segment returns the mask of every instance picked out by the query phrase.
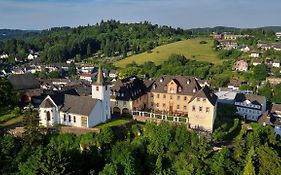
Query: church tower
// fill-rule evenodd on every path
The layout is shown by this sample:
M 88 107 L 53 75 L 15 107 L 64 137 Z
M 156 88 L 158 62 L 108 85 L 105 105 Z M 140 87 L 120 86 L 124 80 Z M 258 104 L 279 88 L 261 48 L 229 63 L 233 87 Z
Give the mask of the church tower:
M 96 82 L 92 84 L 92 98 L 98 99 L 101 100 L 102 108 L 103 109 L 101 113 L 102 113 L 102 117 L 104 122 L 109 119 L 111 118 L 110 111 L 110 88 L 109 86 L 104 80 L 103 74 L 101 66 L 99 66 L 97 77 L 97 81 Z

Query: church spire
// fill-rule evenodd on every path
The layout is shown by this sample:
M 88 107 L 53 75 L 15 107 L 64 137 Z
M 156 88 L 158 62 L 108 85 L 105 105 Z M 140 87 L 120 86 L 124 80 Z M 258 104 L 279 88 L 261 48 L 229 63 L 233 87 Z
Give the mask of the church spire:
M 100 85 L 104 85 L 104 79 L 102 69 L 100 65 L 99 67 L 97 76 L 97 80 L 95 84 Z

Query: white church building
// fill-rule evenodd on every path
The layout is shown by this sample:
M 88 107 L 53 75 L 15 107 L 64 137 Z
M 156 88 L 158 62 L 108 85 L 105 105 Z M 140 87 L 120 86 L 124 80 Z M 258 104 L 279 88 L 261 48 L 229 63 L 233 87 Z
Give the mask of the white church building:
M 65 125 L 79 127 L 87 127 L 89 128 L 105 122 L 111 118 L 110 109 L 110 89 L 109 85 L 104 82 L 102 70 L 100 66 L 98 73 L 97 81 L 92 84 L 92 96 L 82 96 L 72 95 L 61 93 L 49 95 L 44 99 L 40 105 L 39 110 L 40 125 L 48 127 L 49 126 L 61 125 Z

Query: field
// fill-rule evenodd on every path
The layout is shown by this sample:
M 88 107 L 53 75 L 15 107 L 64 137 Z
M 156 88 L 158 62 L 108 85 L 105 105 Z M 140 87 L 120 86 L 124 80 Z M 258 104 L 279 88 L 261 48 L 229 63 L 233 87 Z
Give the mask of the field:
M 221 64 L 222 62 L 217 56 L 216 52 L 212 49 L 213 43 L 212 39 L 205 38 L 203 39 L 199 38 L 195 38 L 197 39 L 192 39 L 180 41 L 173 43 L 157 47 L 151 51 L 153 52 L 151 53 L 145 52 L 143 53 L 131 56 L 116 62 L 115 65 L 119 67 L 124 67 L 128 64 L 134 61 L 138 64 L 142 64 L 146 61 L 152 61 L 156 63 L 156 64 L 160 64 L 164 61 L 167 60 L 170 55 L 174 53 L 183 55 L 190 59 L 192 59 L 200 61 L 207 61 L 216 64 Z M 200 41 L 207 41 L 207 44 L 200 44 Z

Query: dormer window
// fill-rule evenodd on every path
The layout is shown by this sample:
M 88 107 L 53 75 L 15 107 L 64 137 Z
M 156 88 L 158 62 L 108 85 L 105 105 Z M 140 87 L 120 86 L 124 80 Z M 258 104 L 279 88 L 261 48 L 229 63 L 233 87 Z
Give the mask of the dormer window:
M 170 89 L 170 93 L 174 93 L 174 88 L 172 86 Z
M 164 79 L 163 78 L 162 76 L 160 79 L 161 84 L 162 83 Z
M 124 93 L 121 93 L 121 97 L 124 97 Z
M 196 93 L 196 89 L 194 87 L 193 92 L 194 93 Z
M 153 89 L 156 89 L 157 85 L 155 83 L 153 86 Z
M 191 84 L 189 83 L 191 82 L 189 78 L 187 81 L 187 84 Z
M 180 88 L 179 86 L 178 91 L 181 92 L 182 90 L 181 86 Z

